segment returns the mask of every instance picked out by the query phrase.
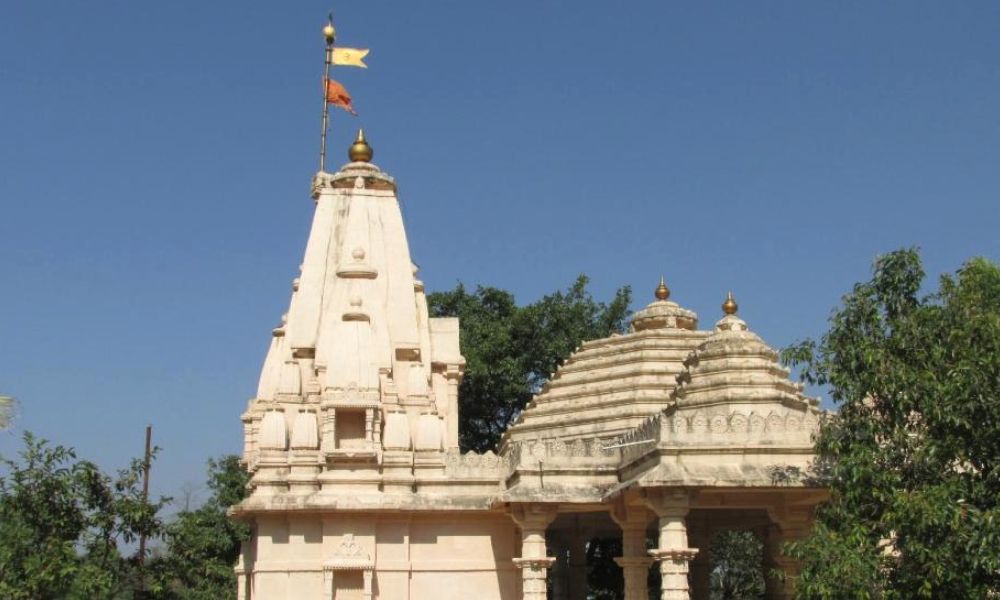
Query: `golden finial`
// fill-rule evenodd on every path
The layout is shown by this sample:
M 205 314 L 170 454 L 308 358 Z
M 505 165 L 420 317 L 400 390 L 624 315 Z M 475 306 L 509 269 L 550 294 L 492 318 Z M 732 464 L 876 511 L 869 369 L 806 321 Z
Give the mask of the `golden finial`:
M 363 129 L 359 129 L 355 142 L 349 147 L 349 159 L 353 162 L 371 162 L 373 155 L 373 150 L 367 141 Z
M 333 44 L 334 42 L 336 32 L 332 20 L 332 14 L 331 14 L 326 25 L 324 26 L 322 31 L 328 46 Z
M 670 289 L 666 286 L 664 278 L 661 276 L 660 282 L 655 291 L 655 297 L 659 300 L 664 301 L 668 299 L 670 295 Z
M 732 315 L 736 313 L 738 309 L 738 305 L 734 299 L 731 290 L 727 295 L 726 299 L 722 305 L 723 312 L 727 315 Z

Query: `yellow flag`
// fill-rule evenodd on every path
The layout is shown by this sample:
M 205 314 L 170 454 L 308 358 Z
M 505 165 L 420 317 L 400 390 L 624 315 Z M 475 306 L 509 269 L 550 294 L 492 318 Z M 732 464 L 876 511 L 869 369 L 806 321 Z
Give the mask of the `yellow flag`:
M 367 65 L 362 61 L 370 53 L 370 49 L 359 49 L 343 47 L 337 47 L 333 49 L 333 64 L 344 66 L 355 66 L 367 69 Z

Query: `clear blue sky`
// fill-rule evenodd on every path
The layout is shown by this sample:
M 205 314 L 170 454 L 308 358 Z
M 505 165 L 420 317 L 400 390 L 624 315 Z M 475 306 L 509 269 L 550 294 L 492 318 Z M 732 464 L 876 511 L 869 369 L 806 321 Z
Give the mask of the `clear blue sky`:
M 340 69 L 338 76 L 354 96 L 360 118 L 335 112 L 331 146 L 338 165 L 358 124 L 367 128 L 379 164 L 399 180 L 412 250 L 431 291 L 460 282 L 500 285 L 527 302 L 587 272 L 599 299 L 628 283 L 644 305 L 662 272 L 680 301 L 712 325 L 725 291 L 732 288 L 750 325 L 776 347 L 821 332 L 840 295 L 866 276 L 875 255 L 903 246 L 920 245 L 930 274 L 952 271 L 973 254 L 1000 258 L 1000 3 L 868 2 L 667 3 L 663 2 L 338 2 L 334 8 L 341 43 L 372 48 L 368 71 Z M 206 458 L 241 448 L 240 413 L 253 392 L 271 329 L 285 310 L 312 216 L 308 185 L 317 162 L 323 22 L 330 2 L 116 2 L 5 2 L 0 10 L 0 389 L 23 402 L 18 426 L 65 444 L 112 469 L 142 451 L 143 426 L 152 422 L 162 453 L 154 471 L 154 490 L 176 495 L 184 482 L 200 482 Z M 0 454 L 17 451 L 19 432 L 0 435 Z

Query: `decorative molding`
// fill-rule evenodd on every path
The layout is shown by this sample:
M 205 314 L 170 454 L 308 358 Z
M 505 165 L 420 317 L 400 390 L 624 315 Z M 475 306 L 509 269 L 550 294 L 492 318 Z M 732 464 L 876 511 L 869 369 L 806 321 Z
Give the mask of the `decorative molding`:
M 555 563 L 556 559 L 555 557 L 537 557 L 535 558 L 513 558 L 512 561 L 518 568 L 534 571 L 538 571 L 542 569 L 548 569 Z
M 323 563 L 324 570 L 369 570 L 374 568 L 374 562 L 368 553 L 364 552 L 363 548 L 355 539 L 353 533 L 346 533 L 332 558 Z

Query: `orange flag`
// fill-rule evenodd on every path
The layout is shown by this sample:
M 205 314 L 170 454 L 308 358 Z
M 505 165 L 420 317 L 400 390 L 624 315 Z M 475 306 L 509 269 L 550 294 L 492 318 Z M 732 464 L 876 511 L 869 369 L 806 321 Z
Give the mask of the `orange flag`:
M 345 110 L 353 115 L 357 116 L 352 104 L 352 98 L 342 84 L 331 79 L 327 81 L 326 94 L 326 100 L 327 104 L 337 106 Z

